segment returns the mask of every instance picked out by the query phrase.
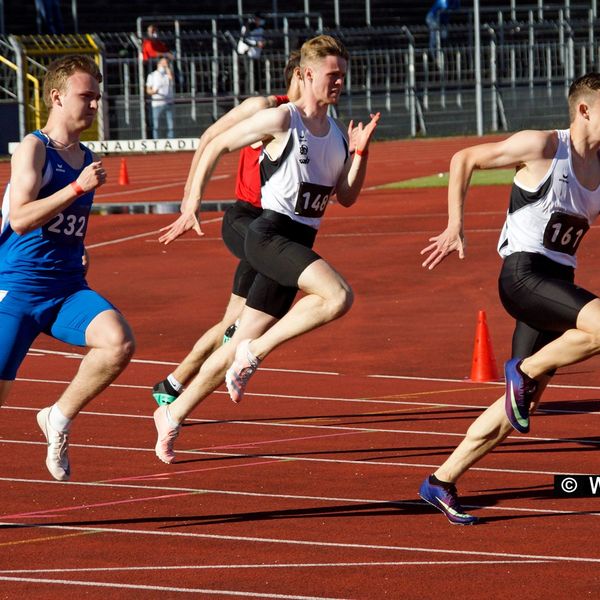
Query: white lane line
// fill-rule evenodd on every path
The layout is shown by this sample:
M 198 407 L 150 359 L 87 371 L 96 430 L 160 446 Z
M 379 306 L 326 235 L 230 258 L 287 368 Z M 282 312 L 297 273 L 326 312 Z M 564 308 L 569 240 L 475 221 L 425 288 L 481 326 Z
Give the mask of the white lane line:
M 95 201 L 102 199 L 122 196 L 135 194 L 143 192 L 151 191 L 168 188 L 182 186 L 185 184 L 185 180 L 176 180 L 168 183 L 157 185 L 138 188 L 137 186 L 135 188 L 117 192 L 105 193 L 99 193 L 94 196 Z M 211 180 L 219 180 L 231 178 L 231 175 L 226 174 L 213 176 L 212 175 Z
M 188 593 L 221 596 L 235 596 L 255 598 L 267 598 L 287 600 L 338 600 L 337 598 L 329 597 L 263 593 L 257 592 L 248 592 L 199 588 L 187 588 L 164 586 L 141 585 L 117 583 L 98 582 L 57 579 L 14 577 L 0 576 L 0 581 L 7 581 L 29 583 L 52 584 L 90 587 L 113 588 L 125 590 L 142 590 L 164 592 Z
M 31 348 L 27 354 L 39 356 L 46 355 L 50 355 L 73 359 L 77 359 L 81 360 L 86 355 L 82 353 L 66 352 L 52 350 L 48 350 L 36 348 Z M 339 372 L 309 370 L 289 369 L 261 368 L 261 371 L 283 372 L 314 375 L 333 376 L 341 376 Z M 139 364 L 175 366 L 179 364 L 179 363 L 171 361 L 164 361 L 145 359 L 132 359 L 130 363 Z
M 273 569 L 282 568 L 287 569 L 357 567 L 404 566 L 466 565 L 486 565 L 531 563 L 535 564 L 555 562 L 551 560 L 537 559 L 526 560 L 522 559 L 488 560 L 467 560 L 461 559 L 452 561 L 388 561 L 354 562 L 316 563 L 279 563 L 200 565 L 180 565 L 166 566 L 162 564 L 149 566 L 82 568 L 40 569 L 10 569 L 0 570 L 0 574 L 5 574 L 70 573 L 117 572 L 194 570 L 192 571 L 234 569 Z
M 125 237 L 98 243 L 87 245 L 86 246 L 87 249 L 92 249 L 109 245 L 112 245 L 125 242 L 132 240 L 150 236 L 150 235 L 155 236 L 159 233 L 160 230 L 152 230 L 150 231 Z M 203 221 L 202 224 L 209 224 L 215 222 L 221 221 L 223 217 L 219 217 Z M 37 350 L 40 352 L 42 350 Z
M 214 419 L 206 419 L 190 418 L 186 419 L 186 423 L 239 425 L 289 428 L 323 429 L 330 431 L 345 431 L 371 433 L 396 433 L 459 437 L 464 437 L 464 432 L 443 432 L 427 430 L 411 430 L 368 427 L 355 427 L 344 425 L 335 425 L 330 422 L 322 424 L 313 424 L 298 422 L 288 422 L 291 420 L 282 417 L 280 422 L 254 420 Z M 560 438 L 520 435 L 512 434 L 508 439 L 540 442 L 563 443 L 575 443 L 593 446 L 600 445 L 600 441 L 594 439 Z M 146 415 L 90 411 L 80 411 L 84 415 L 117 418 L 142 419 L 152 420 L 152 415 Z M 345 402 L 374 402 L 379 403 L 379 401 L 363 400 L 359 399 L 353 400 L 333 398 L 324 398 L 301 396 L 289 396 L 290 399 L 327 400 Z M 415 406 L 423 405 L 436 407 L 453 408 L 458 405 L 421 403 L 417 402 L 388 401 L 385 403 Z M 36 407 L 2 406 L 4 410 L 38 411 L 40 409 Z M 246 396 L 287 397 L 281 395 L 259 394 L 248 394 Z M 219 390 L 213 393 L 225 395 L 227 391 Z M 307 417 L 300 420 L 314 420 L 314 417 Z M 338 417 L 324 417 L 330 420 Z M 248 442 L 247 446 L 252 446 L 253 442 Z M 472 406 L 481 409 L 486 407 Z M 147 388 L 139 386 L 142 390 Z
M 247 453 L 231 453 L 201 450 L 183 450 L 177 449 L 177 454 L 181 456 L 200 456 L 234 458 L 263 458 L 286 462 L 321 463 L 339 465 L 348 465 L 366 467 L 378 466 L 389 467 L 402 467 L 431 470 L 439 468 L 440 464 L 369 460 L 371 459 L 360 460 L 328 459 L 302 456 L 269 454 L 257 452 Z M 546 476 L 563 475 L 589 475 L 589 471 L 579 472 L 571 469 L 567 472 L 517 469 L 503 468 L 471 467 L 470 471 L 479 471 L 489 473 L 528 475 L 542 475 Z M 81 444 L 69 443 L 70 448 L 80 448 L 96 450 L 105 450 L 154 453 L 154 448 L 127 447 L 91 444 Z M 416 434 L 464 437 L 464 434 L 457 434 L 422 432 L 406 430 L 391 430 L 389 432 L 403 434 Z M 45 442 L 5 439 L 0 439 L 0 444 L 31 445 L 47 446 Z M 178 471 L 173 471 L 173 475 L 181 475 Z M 248 447 L 252 448 L 252 442 L 248 442 Z M 148 478 L 152 479 L 155 475 L 149 475 Z M 234 424 L 245 424 L 240 421 Z
M 198 495 L 210 495 L 237 496 L 283 500 L 342 503 L 347 504 L 364 504 L 375 505 L 380 504 L 384 507 L 399 506 L 417 506 L 429 508 L 422 500 L 389 500 L 357 498 L 319 496 L 242 491 L 161 485 L 153 485 L 149 483 L 123 483 L 116 480 L 112 480 L 96 482 L 74 482 L 62 483 L 51 480 L 45 480 L 1 477 L 0 481 L 38 485 L 65 485 L 73 487 L 120 489 L 138 490 L 146 493 L 150 490 L 175 493 L 192 493 Z M 464 504 L 464 508 L 493 511 L 530 514 L 587 516 L 596 517 L 600 516 L 599 512 L 583 512 L 580 510 L 571 510 L 548 508 L 536 508 L 505 506 L 485 506 L 470 504 Z M 154 480 L 158 481 L 172 475 L 179 475 L 181 472 L 169 472 L 150 474 L 145 478 L 146 482 Z M 12 525 L 24 526 L 24 524 L 12 522 Z M 139 476 L 139 481 L 144 482 L 144 477 Z M 0 514 L 0 519 L 10 518 Z M 31 526 L 42 525 L 30 523 Z
M 363 377 L 370 378 L 429 382 L 452 383 L 464 384 L 472 382 L 465 378 L 448 378 L 417 376 L 412 376 L 385 374 L 368 374 Z M 276 368 L 269 368 L 261 367 L 261 371 L 267 371 L 287 373 L 298 373 L 303 374 L 344 376 L 344 373 L 325 371 L 303 370 Z M 34 352 L 51 355 L 82 359 L 84 354 L 32 348 L 29 352 Z M 552 383 L 547 388 L 582 390 L 600 390 L 600 385 L 596 386 L 590 385 L 558 384 Z M 133 359 L 131 363 L 174 366 L 180 363 L 169 361 L 162 361 L 146 359 Z M 504 386 L 504 381 L 498 382 L 473 382 L 477 385 Z M 220 218 L 209 221 L 219 220 Z
M 458 404 L 442 402 L 423 402 L 419 400 L 409 400 L 412 395 L 419 396 L 418 392 L 399 395 L 407 400 L 392 400 L 388 398 L 349 398 L 325 396 L 310 396 L 295 394 L 271 394 L 256 392 L 246 392 L 246 396 L 258 398 L 274 398 L 290 400 L 322 401 L 358 404 L 388 404 L 392 406 L 419 406 L 435 408 L 446 408 L 459 409 L 464 408 L 480 410 L 485 410 L 490 404 Z M 537 410 L 538 413 L 552 414 L 554 413 L 567 414 L 600 415 L 600 411 L 575 410 L 547 408 L 542 404 Z M 566 438 L 548 438 L 534 437 L 519 435 L 518 439 L 526 440 L 528 439 L 567 442 L 575 442 L 583 444 L 596 444 L 592 441 Z M 69 381 L 57 379 L 36 379 L 24 377 L 18 377 L 15 381 L 25 381 L 31 383 L 44 383 L 60 385 L 69 385 Z M 114 383 L 109 386 L 115 388 L 150 391 L 150 386 L 119 383 Z M 127 418 L 139 418 L 139 415 L 88 412 L 87 414 L 95 414 L 105 416 L 119 416 Z M 17 406 L 4 406 L 3 408 L 15 410 L 39 410 L 36 408 Z M 210 419 L 196 419 L 197 422 L 215 423 L 221 421 Z M 284 426 L 291 426 L 290 424 L 272 423 L 264 423 L 265 425 Z M 372 429 L 368 431 L 380 431 L 385 432 L 398 430 L 392 429 Z M 227 394 L 222 390 L 214 390 L 213 394 Z M 463 433 L 445 434 L 441 435 L 464 435 Z M 236 421 L 227 420 L 228 424 Z M 285 421 L 285 417 L 280 420 Z
M 185 184 L 185 180 L 177 180 L 172 182 L 164 184 L 143 187 L 139 187 L 122 191 L 107 193 L 100 193 L 94 196 L 94 200 L 96 201 L 109 198 L 125 196 L 130 196 L 135 193 L 139 193 L 175 187 L 180 187 Z
M 418 553 L 447 554 L 466 556 L 476 556 L 509 559 L 518 559 L 563 562 L 594 563 L 600 563 L 600 557 L 572 556 L 557 555 L 496 552 L 477 550 L 468 550 L 453 548 L 444 548 L 369 544 L 334 542 L 315 540 L 289 539 L 211 534 L 188 532 L 160 531 L 108 527 L 60 525 L 43 524 L 34 526 L 35 528 L 56 530 L 79 531 L 93 531 L 97 533 L 111 533 L 144 536 L 175 537 L 197 539 L 206 539 L 237 542 L 245 542 L 299 546 L 306 546 L 341 549 L 346 550 L 350 549 Z M 32 525 L 25 525 L 0 522 L 0 526 L 21 527 L 32 527 Z

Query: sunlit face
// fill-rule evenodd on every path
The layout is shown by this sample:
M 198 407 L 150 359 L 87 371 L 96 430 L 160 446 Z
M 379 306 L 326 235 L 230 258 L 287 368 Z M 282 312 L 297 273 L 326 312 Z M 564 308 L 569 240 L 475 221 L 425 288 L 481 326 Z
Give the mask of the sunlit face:
M 97 113 L 101 96 L 99 83 L 94 77 L 87 73 L 83 72 L 76 72 L 67 79 L 66 89 L 61 92 L 58 90 L 52 90 L 53 107 L 59 107 L 64 116 L 74 128 L 82 129 L 88 128 L 92 124 Z
M 309 63 L 304 69 L 304 77 L 308 85 L 311 85 L 313 93 L 320 104 L 336 104 L 340 97 L 347 68 L 347 62 L 344 58 L 337 56 L 330 55 L 319 60 Z

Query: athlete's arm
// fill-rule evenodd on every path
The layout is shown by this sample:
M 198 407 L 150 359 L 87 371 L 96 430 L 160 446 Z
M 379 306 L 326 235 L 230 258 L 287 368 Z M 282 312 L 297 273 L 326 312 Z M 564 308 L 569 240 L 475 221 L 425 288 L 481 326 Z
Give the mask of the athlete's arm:
M 460 259 L 464 259 L 464 238 L 463 223 L 464 205 L 471 177 L 475 169 L 486 169 L 514 167 L 520 166 L 532 175 L 541 177 L 548 167 L 548 161 L 552 159 L 556 151 L 558 140 L 556 131 L 521 131 L 500 142 L 482 144 L 463 149 L 452 156 L 450 166 L 448 190 L 448 225 L 440 235 L 428 239 L 432 243 L 421 251 L 421 255 L 429 253 L 422 266 L 432 269 L 450 253 L 457 251 Z
M 24 234 L 42 226 L 74 202 L 80 194 L 69 184 L 55 193 L 45 198 L 37 198 L 41 187 L 42 179 L 42 171 L 45 161 L 46 149 L 44 144 L 33 136 L 27 136 L 19 145 L 11 160 L 10 207 L 10 220 L 11 228 L 18 234 Z M 106 175 L 101 162 L 97 161 L 87 166 L 76 180 L 77 185 L 85 192 L 89 192 L 104 183 Z
M 336 188 L 336 196 L 339 203 L 346 207 L 351 206 L 357 199 L 362 187 L 366 173 L 368 150 L 369 144 L 380 117 L 380 113 L 371 114 L 371 120 L 365 127 L 361 121 L 357 127 L 349 130 L 349 137 L 355 150 L 353 161 L 348 161 L 338 181 Z
M 199 140 L 199 144 L 194 154 L 188 175 L 184 190 L 183 205 L 189 196 L 194 174 L 196 170 L 201 156 L 208 143 L 213 139 L 238 123 L 254 115 L 261 110 L 268 108 L 272 108 L 277 106 L 277 97 L 273 95 L 264 97 L 262 96 L 255 96 L 247 98 L 241 103 L 229 111 L 204 131 Z
M 289 130 L 290 114 L 287 109 L 267 109 L 258 112 L 252 117 L 242 121 L 216 137 L 207 145 L 201 156 L 192 180 L 189 197 L 186 202 L 181 215 L 175 222 L 160 230 L 165 232 L 158 240 L 163 243 L 168 244 L 190 229 L 194 229 L 198 235 L 202 235 L 197 215 L 205 187 L 209 180 L 222 155 L 239 149 L 269 137 L 276 138 Z

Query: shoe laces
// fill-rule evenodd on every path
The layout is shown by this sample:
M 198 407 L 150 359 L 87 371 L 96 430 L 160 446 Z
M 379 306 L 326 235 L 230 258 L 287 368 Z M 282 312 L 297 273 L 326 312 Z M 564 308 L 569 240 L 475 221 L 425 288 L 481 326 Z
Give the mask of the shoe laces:
M 236 374 L 239 381 L 241 385 L 245 385 L 256 370 L 258 368 L 259 362 L 257 359 L 251 359 L 246 355 L 247 365 L 242 366 L 239 370 L 238 369 Z
M 62 465 L 68 461 L 66 457 L 68 446 L 68 432 L 62 432 L 54 430 L 51 434 L 50 446 L 52 451 L 52 456 L 55 461 Z
M 458 494 L 456 486 L 453 482 L 452 484 L 443 487 L 446 493 L 445 495 L 449 505 L 450 505 L 454 508 L 458 508 L 462 510 L 458 497 Z

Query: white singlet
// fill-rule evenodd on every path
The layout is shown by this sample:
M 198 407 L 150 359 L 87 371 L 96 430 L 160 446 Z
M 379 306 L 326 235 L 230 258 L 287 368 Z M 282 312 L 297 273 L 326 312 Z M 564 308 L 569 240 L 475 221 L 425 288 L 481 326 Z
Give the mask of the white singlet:
M 558 130 L 558 148 L 547 173 L 536 188 L 530 189 L 513 179 L 509 208 L 498 244 L 498 251 L 503 258 L 515 252 L 530 252 L 544 255 L 560 264 L 576 267 L 575 253 L 581 240 L 600 211 L 600 186 L 594 190 L 589 190 L 580 184 L 576 177 L 572 166 L 571 157 L 570 130 Z
M 296 221 L 317 229 L 349 155 L 347 141 L 335 120 L 328 116 L 329 130 L 327 134 L 321 137 L 313 135 L 305 125 L 298 109 L 292 102 L 287 106 L 291 117 L 290 127 L 284 149 L 280 156 L 274 160 L 269 156 L 267 149 L 263 150 L 260 161 L 262 207 L 288 216 Z

